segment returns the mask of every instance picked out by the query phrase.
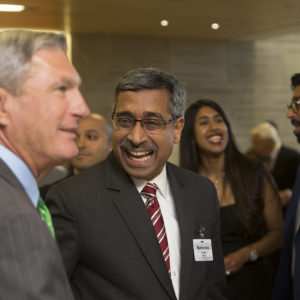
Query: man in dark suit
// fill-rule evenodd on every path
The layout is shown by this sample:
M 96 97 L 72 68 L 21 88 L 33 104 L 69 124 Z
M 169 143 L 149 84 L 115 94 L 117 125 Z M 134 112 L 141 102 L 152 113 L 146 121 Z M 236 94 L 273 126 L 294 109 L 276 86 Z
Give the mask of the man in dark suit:
M 285 218 L 285 223 L 284 242 L 281 255 L 277 279 L 273 295 L 273 300 L 293 300 L 300 299 L 300 236 L 299 228 L 300 220 L 300 207 L 299 203 L 300 193 L 300 169 L 298 169 L 297 177 L 288 209 Z M 291 123 L 294 127 L 294 133 L 297 138 L 299 144 L 300 142 L 300 73 L 294 74 L 291 79 L 291 84 L 293 91 L 293 96 L 292 101 L 288 106 L 288 111 L 287 116 L 291 121 Z
M 55 165 L 76 155 L 77 149 L 75 142 L 75 130 L 79 119 L 88 115 L 88 109 L 78 89 L 80 78 L 78 74 L 67 58 L 66 53 L 66 41 L 64 36 L 51 33 L 46 33 L 17 30 L 0 32 L 0 188 L 1 192 L 0 215 L 0 299 L 11 300 L 21 299 L 26 300 L 40 299 L 45 300 L 74 300 L 58 248 L 49 230 L 54 234 L 50 215 L 39 195 L 37 180 L 43 176 Z M 38 207 L 41 217 L 37 211 Z
M 153 68 L 144 68 L 130 71 L 120 79 L 115 92 L 115 104 L 112 117 L 114 126 L 112 141 L 113 150 L 106 160 L 51 188 L 47 195 L 47 199 L 53 218 L 59 244 L 76 299 L 129 300 L 135 299 L 152 300 L 174 299 L 191 300 L 225 299 L 225 275 L 219 228 L 219 211 L 216 191 L 211 182 L 201 176 L 166 162 L 172 151 L 174 144 L 179 142 L 184 123 L 185 93 L 184 89 L 172 75 Z
M 283 209 L 285 211 L 289 202 L 294 184 L 296 179 L 297 171 L 300 161 L 300 156 L 299 152 L 282 144 L 275 124 L 269 121 L 265 121 L 254 126 L 251 130 L 251 137 L 252 145 L 251 152 L 259 159 L 263 161 L 271 173 L 278 187 Z

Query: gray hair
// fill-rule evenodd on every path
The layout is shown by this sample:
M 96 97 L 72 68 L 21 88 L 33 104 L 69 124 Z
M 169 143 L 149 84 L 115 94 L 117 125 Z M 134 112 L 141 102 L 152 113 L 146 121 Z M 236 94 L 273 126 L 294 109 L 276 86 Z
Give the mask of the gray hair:
M 151 89 L 159 89 L 164 88 L 168 90 L 170 94 L 171 99 L 170 106 L 170 112 L 173 117 L 179 117 L 184 116 L 184 114 L 186 103 L 186 93 L 184 88 L 178 81 L 175 77 L 168 73 L 164 71 L 154 68 L 140 68 L 138 69 L 131 70 L 124 75 L 119 81 L 115 89 L 115 104 L 116 106 L 118 96 L 121 92 L 128 91 L 137 91 Z
M 250 135 L 258 135 L 263 139 L 272 139 L 276 144 L 281 142 L 278 132 L 274 126 L 273 126 L 268 122 L 262 122 L 253 127 L 250 132 Z
M 22 82 L 30 70 L 30 61 L 35 52 L 44 48 L 59 48 L 66 53 L 67 49 L 66 37 L 62 34 L 57 34 L 46 32 L 40 32 L 25 30 L 6 30 L 1 32 L 0 33 L 0 87 L 4 88 L 15 96 L 20 94 L 22 89 Z

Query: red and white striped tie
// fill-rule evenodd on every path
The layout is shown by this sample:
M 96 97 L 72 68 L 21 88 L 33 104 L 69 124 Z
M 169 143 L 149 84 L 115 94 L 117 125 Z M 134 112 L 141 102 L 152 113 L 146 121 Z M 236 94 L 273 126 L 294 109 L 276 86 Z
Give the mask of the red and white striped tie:
M 169 275 L 171 275 L 170 270 L 170 260 L 168 242 L 165 228 L 163 218 L 158 201 L 156 197 L 156 191 L 158 187 L 154 184 L 148 182 L 141 192 L 141 195 L 147 199 L 146 204 L 145 204 L 154 227 L 160 246 L 166 265 Z

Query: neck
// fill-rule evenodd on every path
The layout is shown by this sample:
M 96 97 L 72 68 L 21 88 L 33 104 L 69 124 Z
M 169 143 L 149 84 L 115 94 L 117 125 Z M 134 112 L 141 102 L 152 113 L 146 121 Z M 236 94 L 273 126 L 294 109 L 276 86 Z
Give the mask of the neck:
M 22 160 L 28 166 L 36 180 L 38 181 L 48 173 L 56 164 L 49 164 L 43 163 L 41 164 L 41 168 L 37 163 L 38 160 L 37 157 L 31 157 L 33 156 L 29 154 L 29 151 L 25 151 L 24 149 L 20 149 L 20 147 L 16 147 L 13 143 L 11 143 L 9 139 L 5 139 L 4 140 L 3 135 L 0 134 L 0 144 L 5 147 L 12 152 Z
M 214 178 L 218 178 L 222 176 L 223 176 L 225 163 L 225 154 L 223 151 L 221 154 L 217 155 L 213 155 L 201 153 L 202 162 L 202 166 L 199 168 L 199 172 L 201 175 L 209 177 L 213 179 Z

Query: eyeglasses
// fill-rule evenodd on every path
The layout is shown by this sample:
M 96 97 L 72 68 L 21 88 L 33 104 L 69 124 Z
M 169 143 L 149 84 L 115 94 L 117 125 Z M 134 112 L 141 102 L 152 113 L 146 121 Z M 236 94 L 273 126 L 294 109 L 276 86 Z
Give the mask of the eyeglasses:
M 161 131 L 166 125 L 172 121 L 177 119 L 178 118 L 173 116 L 173 117 L 168 120 L 165 120 L 161 118 L 147 118 L 140 120 L 132 118 L 134 117 L 115 114 L 112 114 L 112 119 L 114 127 L 120 130 L 129 130 L 131 129 L 135 126 L 136 122 L 140 122 L 141 126 L 144 130 L 145 131 L 150 133 L 157 132 Z
M 300 105 L 300 97 L 294 97 L 291 102 L 291 104 L 290 102 L 287 106 L 288 110 L 291 109 L 292 109 L 292 111 L 296 113 L 299 109 Z

